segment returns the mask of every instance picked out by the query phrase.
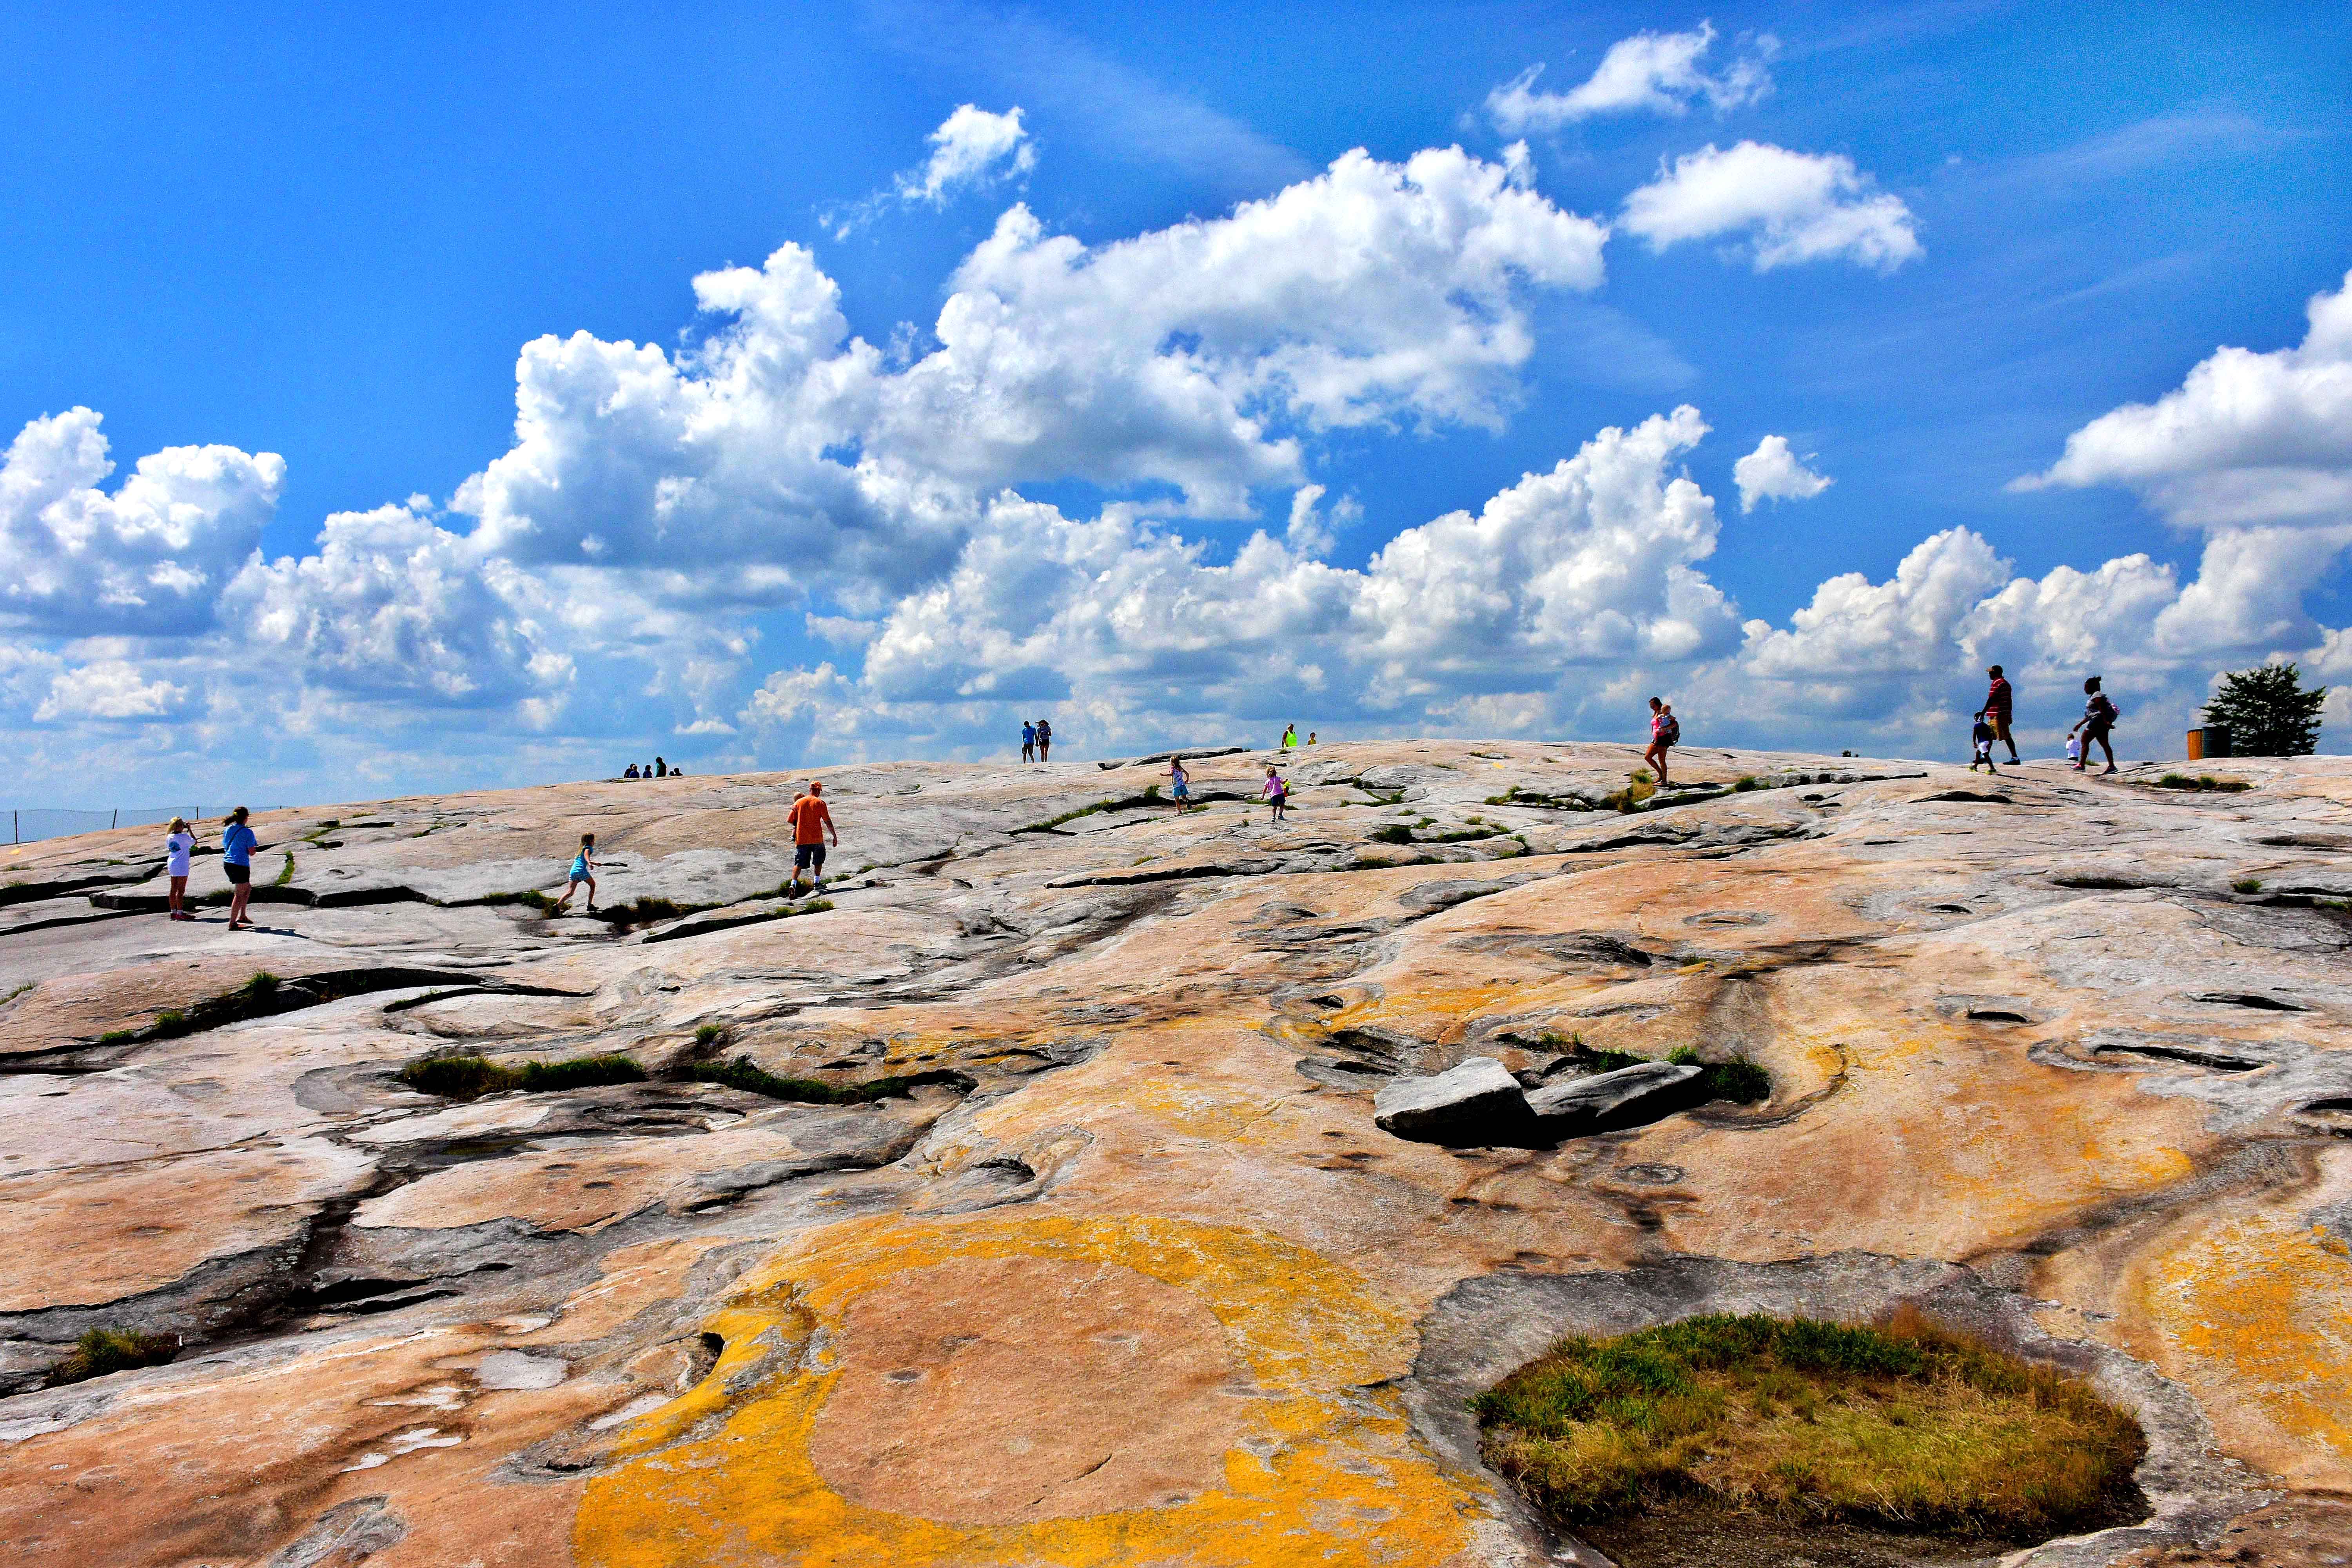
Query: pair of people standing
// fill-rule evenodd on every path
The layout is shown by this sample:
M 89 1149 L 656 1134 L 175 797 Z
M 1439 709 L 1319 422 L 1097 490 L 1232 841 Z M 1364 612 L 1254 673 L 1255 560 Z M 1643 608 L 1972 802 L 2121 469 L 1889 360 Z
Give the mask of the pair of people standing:
M 233 930 L 253 928 L 247 912 L 251 892 L 251 860 L 258 840 L 249 823 L 249 809 L 240 805 L 225 817 L 221 848 L 224 875 L 233 889 L 228 925 Z M 167 826 L 168 918 L 176 921 L 193 921 L 195 917 L 185 909 L 185 891 L 197 840 L 185 818 L 174 816 Z
M 2118 772 L 2111 741 L 2111 730 L 2121 714 L 2102 689 L 2103 677 L 2094 676 L 2084 680 L 2085 715 L 2068 731 L 2068 756 L 2074 771 L 2084 771 L 2094 743 L 2102 749 L 2106 758 L 2105 774 Z M 1992 769 L 1991 745 L 1996 740 L 2006 747 L 2012 766 L 2021 762 L 2011 730 L 2015 696 L 2000 665 L 1988 666 L 1989 691 L 1971 736 L 1975 752 L 1970 770 L 1980 764 Z
M 1050 721 L 1041 718 L 1033 723 L 1024 721 L 1022 731 L 1022 762 L 1027 763 L 1033 760 L 1040 762 L 1049 761 L 1052 734 Z

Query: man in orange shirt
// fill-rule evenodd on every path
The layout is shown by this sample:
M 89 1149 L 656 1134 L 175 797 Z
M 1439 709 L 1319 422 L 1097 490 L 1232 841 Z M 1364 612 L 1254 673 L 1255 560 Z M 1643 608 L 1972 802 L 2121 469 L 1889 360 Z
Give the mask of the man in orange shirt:
M 822 892 L 827 837 L 836 847 L 839 839 L 828 809 L 822 796 L 822 781 L 811 781 L 807 794 L 795 800 L 788 815 L 794 832 L 795 856 L 793 875 L 787 885 L 787 896 L 797 892 L 803 867 L 809 868 L 812 879 L 811 893 Z

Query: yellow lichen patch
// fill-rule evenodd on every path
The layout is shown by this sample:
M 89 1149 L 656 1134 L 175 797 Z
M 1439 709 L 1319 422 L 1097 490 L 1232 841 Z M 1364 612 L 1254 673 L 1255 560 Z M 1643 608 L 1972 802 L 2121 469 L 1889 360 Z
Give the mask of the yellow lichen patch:
M 2127 1289 L 2159 1365 L 2189 1384 L 2208 1402 L 2227 1441 L 2258 1463 L 2306 1485 L 2342 1488 L 2352 1484 L 2352 1410 L 2344 1392 L 2352 1386 L 2352 1263 L 2342 1245 L 2305 1217 L 2315 1194 L 2306 1191 L 2289 1198 L 2240 1206 L 2169 1228 L 2160 1250 L 2132 1271 Z M 2352 1184 L 2352 1151 L 2334 1150 L 2327 1188 L 2339 1194 Z
M 637 1421 L 616 1451 L 625 1461 L 588 1486 L 574 1536 L 581 1568 L 767 1559 L 816 1568 L 1023 1563 L 1067 1568 L 1118 1563 L 1398 1565 L 1444 1563 L 1467 1543 L 1477 1499 L 1414 1448 L 1400 1402 L 1374 1385 L 1404 1371 L 1412 1351 L 1411 1323 L 1372 1299 L 1353 1273 L 1265 1233 L 1140 1216 L 918 1223 L 886 1217 L 846 1222 L 795 1242 L 744 1279 L 707 1327 L 728 1342 L 709 1377 L 689 1394 Z M 1157 1494 L 1105 1499 L 1096 1512 L 1054 1518 L 1054 1507 L 1003 1523 L 1004 1504 L 893 1512 L 845 1499 L 811 1452 L 826 1408 L 859 1360 L 865 1320 L 889 1320 L 911 1335 L 948 1280 L 982 1279 L 1007 1313 L 1050 1328 L 1056 1304 L 1094 1274 L 1146 1281 L 1131 1300 L 1182 1293 L 1213 1321 L 1210 1351 L 1195 1337 L 1185 1352 L 1196 1374 L 1209 1353 L 1230 1370 L 1183 1395 L 1235 1433 L 1197 1491 L 1169 1492 L 1164 1469 L 1150 1478 Z M 949 1420 L 933 1438 L 902 1420 L 888 1462 L 959 1482 L 971 1468 L 1019 1469 L 1028 1451 L 981 1451 L 965 1421 Z M 1057 1378 L 1052 1355 L 1041 1355 L 1024 1396 L 1103 1427 L 1105 1393 L 1080 1378 Z M 1148 1452 L 1170 1411 L 1133 1411 L 1133 1445 Z M 967 1319 L 930 1353 L 950 1359 L 971 1334 Z M 1019 1413 L 1033 1431 L 1053 1415 L 1032 1406 Z M 913 1384 L 935 1368 L 884 1373 Z M 1037 1291 L 1014 1289 L 1024 1267 L 1034 1273 Z M 895 1495 L 921 1495 L 895 1478 Z

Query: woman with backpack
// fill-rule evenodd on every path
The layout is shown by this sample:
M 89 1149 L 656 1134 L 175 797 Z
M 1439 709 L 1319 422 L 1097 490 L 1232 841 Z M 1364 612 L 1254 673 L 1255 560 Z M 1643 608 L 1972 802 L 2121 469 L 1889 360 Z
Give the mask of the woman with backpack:
M 1655 771 L 1658 788 L 1664 789 L 1668 784 L 1667 751 L 1680 741 L 1680 727 L 1670 708 L 1655 696 L 1650 699 L 1652 740 L 1643 757 Z
M 2073 764 L 2074 771 L 2084 771 L 2094 742 L 2105 752 L 2106 765 L 2103 773 L 2112 774 L 2117 772 L 2115 755 L 2109 738 L 2111 728 L 2120 716 L 2118 709 L 2101 689 L 2102 677 L 2093 676 L 2085 680 L 2084 687 L 2086 698 L 2084 717 L 2068 732 L 2070 736 L 2081 731 L 2081 753 Z

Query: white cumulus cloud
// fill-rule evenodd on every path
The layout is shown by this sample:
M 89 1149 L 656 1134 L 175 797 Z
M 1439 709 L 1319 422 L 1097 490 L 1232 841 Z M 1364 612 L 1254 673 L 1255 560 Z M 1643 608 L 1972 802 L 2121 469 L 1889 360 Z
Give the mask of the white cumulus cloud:
M 113 469 L 98 413 L 80 407 L 26 423 L 0 463 L 0 617 L 50 631 L 185 634 L 205 628 L 223 584 L 253 551 L 276 503 L 284 471 L 282 458 L 220 446 L 171 447 L 139 459 L 132 475 L 110 496 L 98 488 Z
M 1717 37 L 1710 22 L 1693 31 L 1675 33 L 1643 32 L 1613 43 L 1591 78 L 1565 93 L 1544 92 L 1535 88 L 1544 68 L 1538 64 L 1490 93 L 1486 104 L 1493 121 L 1507 134 L 1547 131 L 1599 115 L 1643 111 L 1678 118 L 1701 100 L 1721 112 L 1760 100 L 1772 89 L 1767 62 L 1777 50 L 1777 42 L 1769 35 L 1757 37 L 1720 74 L 1711 74 L 1700 64 Z
M 1709 145 L 1662 165 L 1658 179 L 1635 190 L 1625 201 L 1619 226 L 1647 241 L 1654 252 L 1686 241 L 1734 237 L 1757 271 L 1807 262 L 1841 258 L 1887 272 L 1923 254 L 1909 210 L 1898 197 L 1882 191 L 1844 155 L 1807 153 L 1744 140 L 1727 150 Z
M 851 680 L 830 665 L 773 676 L 741 715 L 747 724 L 809 723 L 830 734 L 867 735 L 878 746 L 955 731 L 965 710 L 986 715 L 995 703 L 1069 704 L 1122 730 L 1158 716 L 1244 712 L 1268 689 L 1313 690 L 1318 711 L 1358 721 L 1417 712 L 1466 692 L 1513 700 L 1458 710 L 1465 714 L 1549 709 L 1567 670 L 1622 660 L 1681 660 L 1734 650 L 1740 636 L 1733 608 L 1696 567 L 1714 550 L 1719 526 L 1711 500 L 1674 466 L 1707 428 L 1687 406 L 1629 429 L 1607 428 L 1549 472 L 1528 475 L 1473 512 L 1456 511 L 1400 533 L 1361 571 L 1337 568 L 1260 532 L 1223 563 L 1206 546 L 1115 509 L 1088 521 L 1011 495 L 998 500 L 945 580 L 900 602 L 868 647 L 862 679 Z M 1308 488 L 1293 506 L 1294 539 L 1320 500 Z
M 137 666 L 126 660 L 103 660 L 63 671 L 56 677 L 44 701 L 33 715 L 35 721 L 46 723 L 63 719 L 121 721 L 165 717 L 178 709 L 187 696 L 184 689 L 163 680 L 143 679 Z
M 2309 329 L 2300 346 L 2263 353 L 2225 346 L 2190 370 L 2180 386 L 2151 404 L 2126 405 L 2095 419 L 2071 435 L 2057 463 L 2012 487 L 2117 485 L 2130 489 L 2173 523 L 2207 529 L 2263 524 L 2295 524 L 2333 528 L 2352 522 L 2352 273 L 2335 292 L 2315 295 L 2308 306 Z
M 998 114 L 966 103 L 959 106 L 928 138 L 932 152 L 921 170 L 899 176 L 895 185 L 901 199 L 941 205 L 954 194 L 1031 173 L 1035 163 L 1034 147 L 1023 123 L 1024 110 L 1018 106 Z
M 1820 495 L 1834 482 L 1830 477 L 1814 472 L 1792 451 L 1785 436 L 1767 435 L 1755 449 L 1734 464 L 1734 479 L 1740 495 L 1742 513 L 1751 513 L 1759 501 L 1805 500 Z

